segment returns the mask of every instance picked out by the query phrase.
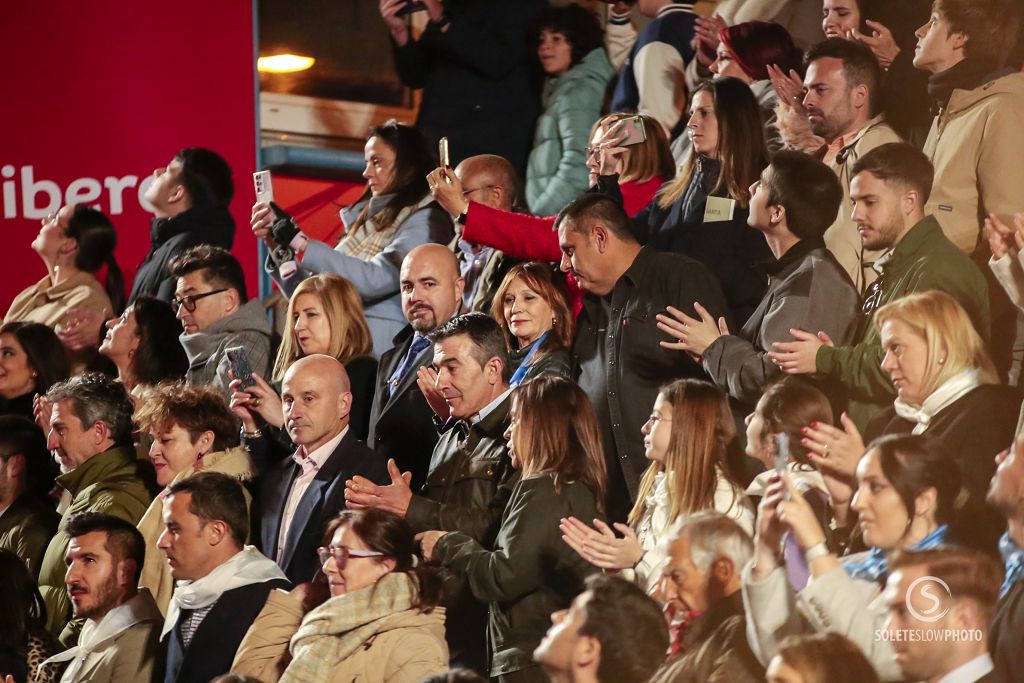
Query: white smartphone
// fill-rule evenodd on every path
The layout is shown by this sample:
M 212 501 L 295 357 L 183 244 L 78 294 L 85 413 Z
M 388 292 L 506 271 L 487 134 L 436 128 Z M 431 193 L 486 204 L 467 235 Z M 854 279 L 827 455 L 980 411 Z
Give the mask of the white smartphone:
M 270 171 L 260 171 L 253 173 L 253 177 L 256 199 L 258 203 L 263 203 L 268 204 L 274 200 L 274 198 Z
M 447 137 L 441 137 L 439 141 L 439 157 L 440 165 L 444 168 L 450 168 L 450 161 L 448 141 Z

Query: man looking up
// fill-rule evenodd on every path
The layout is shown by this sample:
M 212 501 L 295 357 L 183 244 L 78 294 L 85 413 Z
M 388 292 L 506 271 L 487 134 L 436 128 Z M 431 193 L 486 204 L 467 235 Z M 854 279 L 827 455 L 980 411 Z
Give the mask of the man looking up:
M 146 682 L 162 676 L 162 660 L 159 641 L 163 617 L 148 590 L 137 588 L 144 561 L 145 542 L 140 532 L 130 523 L 120 518 L 100 513 L 88 512 L 71 516 L 65 529 L 70 539 L 66 557 L 67 569 L 65 581 L 75 616 L 86 620 L 77 645 L 47 660 L 46 664 L 68 662 L 60 683 L 134 681 Z
M 168 164 L 155 170 L 144 197 L 151 207 L 154 215 L 150 230 L 151 248 L 136 273 L 128 304 L 134 303 L 140 296 L 152 296 L 168 302 L 174 294 L 176 280 L 168 271 L 169 264 L 179 255 L 193 246 L 205 244 L 231 249 L 236 226 L 228 208 L 234 193 L 231 167 L 218 153 L 202 148 L 185 148 L 178 151 Z M 58 333 L 65 345 L 74 350 L 96 345 L 105 330 L 103 324 L 108 314 L 93 310 L 73 309 L 68 315 L 67 323 Z
M 433 358 L 432 346 L 428 335 L 451 319 L 460 309 L 464 285 L 455 255 L 448 248 L 438 244 L 425 244 L 412 249 L 402 262 L 400 285 L 403 314 L 409 324 L 394 340 L 395 347 L 381 355 L 378 367 L 376 388 L 371 411 L 369 432 L 367 443 L 383 460 L 394 459 L 401 471 L 412 473 L 412 490 L 418 491 L 425 481 L 431 456 L 438 439 L 437 427 L 434 423 L 435 413 L 420 387 L 421 380 L 438 410 L 448 410 L 433 388 L 433 382 L 426 370 Z
M 610 575 L 596 574 L 586 580 L 587 589 L 574 599 L 570 608 L 551 614 L 552 625 L 533 655 L 554 683 L 646 683 L 664 659 L 669 640 L 666 624 L 659 605 L 633 583 Z

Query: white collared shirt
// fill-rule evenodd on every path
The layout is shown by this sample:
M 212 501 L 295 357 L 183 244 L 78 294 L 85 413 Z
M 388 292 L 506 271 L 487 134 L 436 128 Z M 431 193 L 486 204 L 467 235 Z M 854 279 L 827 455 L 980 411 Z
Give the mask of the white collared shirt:
M 939 679 L 936 683 L 973 683 L 989 673 L 995 668 L 990 653 L 986 652 L 952 670 Z
M 324 463 L 337 448 L 349 430 L 349 426 L 347 426 L 335 437 L 306 456 L 304 447 L 300 446 L 296 454 L 313 461 L 315 467 L 311 469 L 303 468 L 293 482 L 282 513 L 281 519 L 276 557 L 280 560 L 287 541 L 287 533 L 296 510 L 304 494 Z
M 469 421 L 471 425 L 475 425 L 484 419 L 504 401 L 512 391 L 512 388 L 510 387 L 474 415 L 470 417 Z

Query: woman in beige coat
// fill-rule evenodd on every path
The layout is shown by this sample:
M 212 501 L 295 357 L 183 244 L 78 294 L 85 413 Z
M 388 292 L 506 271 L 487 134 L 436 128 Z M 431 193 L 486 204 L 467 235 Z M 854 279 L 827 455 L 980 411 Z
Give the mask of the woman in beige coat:
M 214 471 L 224 473 L 245 481 L 254 477 L 254 468 L 247 452 L 238 445 L 239 436 L 237 420 L 230 412 L 220 391 L 208 386 L 193 387 L 180 384 L 162 384 L 148 392 L 145 400 L 136 412 L 135 420 L 140 430 L 148 433 L 152 440 L 149 456 L 156 472 L 157 483 L 166 491 L 169 486 L 200 471 Z M 138 528 L 146 540 L 145 562 L 140 578 L 140 587 L 148 588 L 161 611 L 165 614 L 175 586 L 164 554 L 157 547 L 158 540 L 164 529 L 162 514 L 165 494 L 161 493 L 156 497 L 139 522 Z
M 328 546 L 318 549 L 324 572 L 311 584 L 303 584 L 289 593 L 275 591 L 241 643 L 231 672 L 251 676 L 265 682 L 299 683 L 304 681 L 384 683 L 418 683 L 426 677 L 449 669 L 448 649 L 444 638 L 445 610 L 438 606 L 442 597 L 442 582 L 436 570 L 416 563 L 414 538 L 408 523 L 392 513 L 374 509 L 344 511 L 329 524 L 324 539 Z M 307 607 L 318 602 L 326 589 L 330 597 L 304 615 Z

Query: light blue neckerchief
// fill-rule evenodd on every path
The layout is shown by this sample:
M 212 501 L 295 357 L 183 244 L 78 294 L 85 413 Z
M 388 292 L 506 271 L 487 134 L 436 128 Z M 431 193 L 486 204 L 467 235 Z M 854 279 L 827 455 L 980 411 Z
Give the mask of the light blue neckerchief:
M 867 557 L 862 561 L 843 564 L 843 568 L 851 578 L 869 581 L 877 583 L 886 578 L 888 573 L 888 566 L 887 561 L 889 551 L 879 548 L 872 548 Z M 908 549 L 912 551 L 930 549 L 944 544 L 948 530 L 948 525 L 944 524 L 938 527 L 926 537 Z
M 550 332 L 550 329 L 531 345 L 530 349 L 511 378 L 509 384 L 509 388 L 514 388 L 524 380 L 528 371 L 532 359 Z
M 1020 548 L 1010 537 L 1007 531 L 1001 538 L 999 542 L 999 550 L 1003 558 L 1005 567 L 1005 577 L 1000 589 L 1000 597 L 1004 597 L 1009 590 L 1020 578 L 1024 577 L 1024 549 Z

